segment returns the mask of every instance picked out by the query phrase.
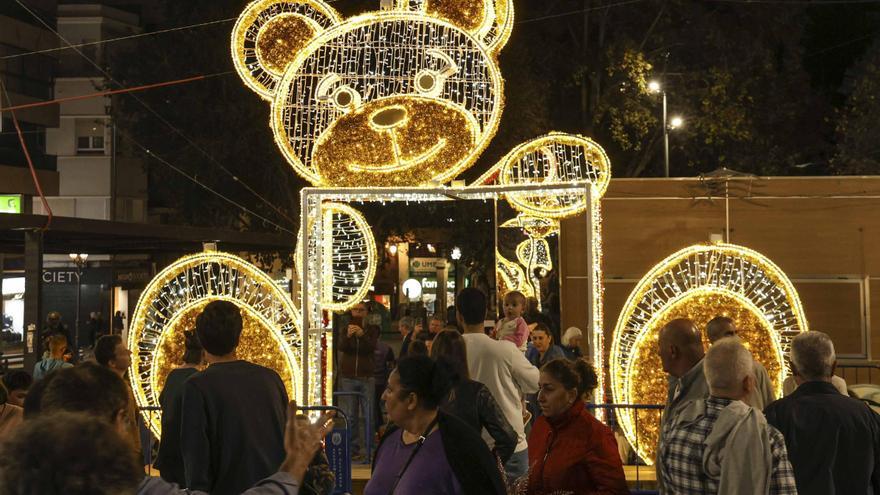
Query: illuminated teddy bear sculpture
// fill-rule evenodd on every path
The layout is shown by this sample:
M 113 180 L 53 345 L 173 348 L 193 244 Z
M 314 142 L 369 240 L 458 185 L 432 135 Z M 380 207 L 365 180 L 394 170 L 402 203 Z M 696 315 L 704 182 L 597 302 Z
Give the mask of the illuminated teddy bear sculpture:
M 259 0 L 250 4 L 239 18 L 231 36 L 235 67 L 247 85 L 272 105 L 271 124 L 278 145 L 293 168 L 315 186 L 416 186 L 449 181 L 472 164 L 495 134 L 503 108 L 503 84 L 496 56 L 509 37 L 513 18 L 512 0 L 391 0 L 391 8 L 343 20 L 333 8 L 319 0 Z

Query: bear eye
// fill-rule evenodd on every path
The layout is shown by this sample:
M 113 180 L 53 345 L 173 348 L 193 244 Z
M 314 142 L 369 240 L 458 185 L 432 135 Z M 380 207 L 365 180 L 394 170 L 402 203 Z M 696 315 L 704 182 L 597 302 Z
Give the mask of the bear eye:
M 336 105 L 341 108 L 347 108 L 360 98 L 356 98 L 356 92 L 348 86 L 337 88 L 333 95 L 333 100 Z
M 328 74 L 318 83 L 316 91 L 316 99 L 321 102 L 328 102 L 344 112 L 361 105 L 362 99 L 360 94 L 354 89 L 346 84 L 342 84 L 342 78 L 336 74 Z
M 435 49 L 429 49 L 426 53 L 431 56 L 438 59 L 442 62 L 441 66 L 438 70 L 424 69 L 417 73 L 414 80 L 414 84 L 417 91 L 423 95 L 436 97 L 440 94 L 447 78 L 457 73 L 459 69 L 457 65 L 451 57 L 443 51 Z
M 422 70 L 416 75 L 415 82 L 417 90 L 421 93 L 432 93 L 438 85 L 438 74 L 430 70 Z

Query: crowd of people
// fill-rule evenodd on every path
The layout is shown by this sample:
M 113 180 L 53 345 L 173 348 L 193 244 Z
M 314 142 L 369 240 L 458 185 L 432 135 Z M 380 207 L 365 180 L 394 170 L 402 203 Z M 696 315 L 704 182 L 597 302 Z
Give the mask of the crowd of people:
M 669 375 L 667 399 L 661 422 L 656 469 L 660 492 L 674 494 L 724 494 L 743 493 L 828 495 L 880 493 L 880 417 L 864 402 L 846 395 L 846 388 L 834 385 L 842 379 L 834 376 L 836 357 L 833 342 L 825 333 L 814 331 L 799 334 L 792 340 L 790 357 L 794 383 L 787 395 L 777 400 L 766 372 L 739 339 L 735 322 L 725 317 L 717 317 L 708 323 L 706 331 L 711 345 L 705 353 L 700 329 L 689 319 L 673 319 L 662 328 L 658 337 L 658 351 L 664 370 Z
M 561 334 L 541 321 L 527 321 L 528 300 L 516 291 L 506 295 L 498 323 L 487 328 L 487 296 L 473 287 L 457 294 L 451 323 L 446 315 L 431 318 L 426 325 L 407 315 L 397 322 L 402 341 L 398 357 L 380 337 L 385 322 L 364 302 L 340 317 L 335 333 L 338 401 L 352 429 L 352 461 L 371 460 L 372 472 L 364 494 L 629 494 L 617 438 L 611 429 L 593 415 L 590 403 L 599 381 L 596 371 L 580 350 L 581 331 L 573 326 Z M 330 494 L 337 485 L 321 443 L 335 423 L 331 414 L 308 420 L 290 400 L 281 378 L 273 370 L 239 359 L 236 352 L 242 329 L 241 309 L 229 301 L 206 304 L 193 329 L 184 333 L 184 350 L 179 366 L 166 377 L 160 396 L 162 433 L 155 464 L 160 477 L 146 476 L 139 416 L 126 378 L 132 354 L 118 334 L 101 336 L 94 345 L 94 359 L 72 366 L 65 357 L 67 338 L 58 332 L 49 337 L 47 352 L 31 374 L 20 370 L 3 375 L 0 395 L 0 494 Z M 669 381 L 655 464 L 660 494 L 880 494 L 880 418 L 864 403 L 841 393 L 833 342 L 822 332 L 807 332 L 792 339 L 790 360 L 794 374 L 785 396 L 777 400 L 770 376 L 739 339 L 736 322 L 720 315 L 702 329 L 686 318 L 667 322 L 657 335 L 657 351 Z
M 389 424 L 378 440 L 371 477 L 365 488 L 365 495 L 418 493 L 457 494 L 629 493 L 613 431 L 593 416 L 587 406 L 598 383 L 595 369 L 581 357 L 579 345 L 582 334 L 576 327 L 566 330 L 564 347 L 554 343 L 554 333 L 546 322 L 524 317 L 530 304 L 520 292 L 510 292 L 504 297 L 503 314 L 493 327 L 486 328 L 487 296 L 473 287 L 458 293 L 451 322 L 438 315 L 430 318 L 426 326 L 408 315 L 397 322 L 402 339 L 399 358 L 389 375 L 381 400 Z M 376 346 L 372 333 L 357 325 L 374 326 L 366 305 L 358 305 L 336 331 L 341 335 L 352 335 L 360 341 L 339 349 L 339 362 L 355 360 L 362 346 Z M 346 416 L 358 419 L 357 404 L 344 401 Z M 382 350 L 375 357 L 386 355 Z
M 94 345 L 94 359 L 67 366 L 57 366 L 33 380 L 24 370 L 3 375 L 0 397 L 0 494 L 147 494 L 151 495 L 194 494 L 234 494 L 265 495 L 331 492 L 334 482 L 321 446 L 332 424 L 330 416 L 322 416 L 313 423 L 298 413 L 297 405 L 291 402 L 277 372 L 235 357 L 243 325 L 239 308 L 229 301 L 218 301 L 208 304 L 197 318 L 195 331 L 186 333 L 183 365 L 168 376 L 161 397 L 164 430 L 157 460 L 162 477 L 146 477 L 139 432 L 141 427 L 132 392 L 124 378 L 131 365 L 131 352 L 118 334 L 101 336 Z M 43 361 L 53 360 L 58 348 L 52 348 Z M 15 417 L 6 411 L 19 411 Z

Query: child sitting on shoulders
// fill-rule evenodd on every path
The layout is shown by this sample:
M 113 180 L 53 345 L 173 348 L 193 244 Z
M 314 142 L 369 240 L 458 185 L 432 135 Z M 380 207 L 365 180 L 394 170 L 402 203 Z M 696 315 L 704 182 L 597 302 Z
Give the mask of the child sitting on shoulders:
M 525 297 L 520 291 L 510 291 L 505 294 L 503 300 L 503 305 L 504 317 L 496 325 L 494 332 L 495 339 L 500 340 L 506 340 L 515 344 L 520 350 L 525 351 L 529 340 L 529 329 L 528 325 L 522 316 L 526 309 L 527 302 Z

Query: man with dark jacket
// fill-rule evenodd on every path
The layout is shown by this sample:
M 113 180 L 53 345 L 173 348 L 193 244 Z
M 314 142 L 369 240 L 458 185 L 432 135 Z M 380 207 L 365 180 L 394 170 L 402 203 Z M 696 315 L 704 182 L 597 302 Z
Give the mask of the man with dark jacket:
M 58 371 L 39 383 L 45 386 L 32 392 L 28 398 L 37 407 L 14 435 L 6 439 L 5 449 L 0 449 L 0 492 L 19 493 L 18 487 L 29 493 L 120 493 L 143 495 L 208 495 L 204 491 L 187 490 L 156 477 L 145 477 L 143 467 L 131 453 L 128 439 L 128 390 L 122 379 L 106 367 L 87 362 L 78 366 Z M 273 474 L 240 493 L 244 495 L 296 495 L 307 484 L 310 460 L 320 451 L 329 426 L 326 415 L 313 424 L 296 415 L 298 409 L 292 402 L 288 408 L 284 438 L 278 440 L 285 445 L 285 460 L 273 469 Z
M 364 459 L 371 446 L 372 438 L 366 438 L 367 418 L 373 410 L 375 383 L 374 374 L 375 370 L 374 358 L 379 332 L 379 325 L 370 325 L 365 323 L 367 316 L 366 304 L 359 303 L 350 310 L 352 315 L 347 326 L 340 329 L 336 346 L 338 350 L 338 367 L 339 377 L 336 391 L 361 394 L 353 396 L 342 396 L 340 404 L 352 427 L 352 449 L 353 459 L 359 461 Z
M 765 410 L 766 420 L 784 435 L 789 457 L 795 474 L 798 493 L 802 495 L 880 494 L 880 419 L 867 405 L 860 401 L 840 394 L 830 381 L 837 363 L 832 341 L 826 334 L 814 331 L 799 334 L 792 342 L 791 359 L 796 369 L 795 379 L 799 386 L 791 395 L 770 404 Z
M 402 337 L 401 345 L 399 355 L 400 359 L 406 356 L 408 352 L 409 346 L 415 336 L 414 333 L 415 323 L 413 318 L 409 316 L 403 316 L 398 323 L 398 329 Z
M 181 411 L 180 445 L 187 487 L 217 495 L 236 495 L 275 472 L 285 457 L 283 437 L 287 415 L 288 396 L 282 380 L 274 370 L 239 359 L 236 355 L 243 324 L 239 308 L 229 301 L 215 301 L 206 305 L 196 320 L 196 332 L 205 352 L 208 367 L 203 371 L 194 374 L 185 381 Z

